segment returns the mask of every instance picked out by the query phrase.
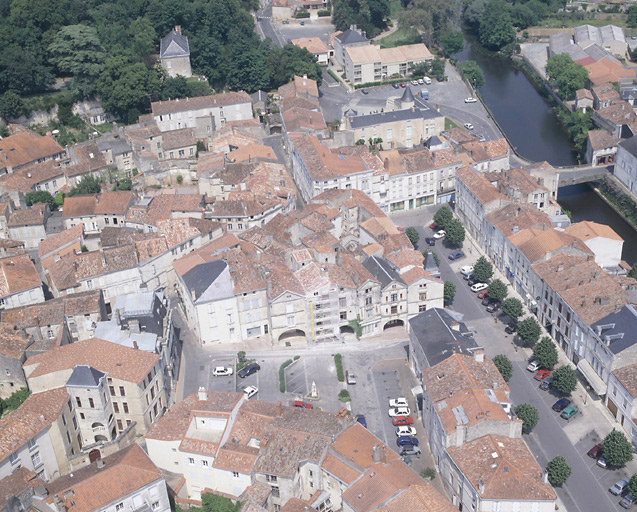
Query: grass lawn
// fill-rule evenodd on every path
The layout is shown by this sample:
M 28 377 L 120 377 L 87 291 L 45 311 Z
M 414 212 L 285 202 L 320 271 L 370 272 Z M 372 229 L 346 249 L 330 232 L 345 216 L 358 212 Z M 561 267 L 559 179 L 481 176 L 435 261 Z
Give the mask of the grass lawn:
M 390 0 L 389 4 L 390 6 L 390 19 L 395 20 L 400 12 L 404 9 L 402 5 L 401 0 Z
M 448 118 L 445 118 L 445 130 L 456 129 L 454 128 L 459 128 L 459 127 L 455 122 Z
M 385 37 L 380 40 L 380 44 L 381 48 L 391 48 L 399 46 L 418 43 L 422 43 L 422 38 L 415 29 L 407 28 L 399 28 L 394 32 Z
M 616 14 L 595 13 L 586 15 L 585 16 L 584 20 L 571 19 L 549 18 L 542 21 L 539 26 L 550 28 L 570 28 L 586 24 L 598 27 L 604 26 L 609 24 L 613 24 L 627 29 L 626 22 L 626 15 Z

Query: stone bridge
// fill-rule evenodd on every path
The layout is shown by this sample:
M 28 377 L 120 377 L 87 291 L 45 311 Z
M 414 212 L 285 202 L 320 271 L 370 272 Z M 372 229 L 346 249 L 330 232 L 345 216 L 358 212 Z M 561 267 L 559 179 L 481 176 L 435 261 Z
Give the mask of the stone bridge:
M 561 187 L 600 180 L 604 176 L 612 173 L 614 165 L 602 166 L 595 166 L 587 163 L 578 165 L 566 166 L 553 166 L 560 172 L 559 185 Z M 522 166 L 535 163 L 513 152 L 511 156 L 511 167 Z

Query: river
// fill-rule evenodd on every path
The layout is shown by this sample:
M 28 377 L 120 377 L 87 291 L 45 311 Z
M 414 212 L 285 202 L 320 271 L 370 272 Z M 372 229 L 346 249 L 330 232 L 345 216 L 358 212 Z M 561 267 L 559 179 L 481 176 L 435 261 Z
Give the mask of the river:
M 522 71 L 513 66 L 510 60 L 490 53 L 480 46 L 473 36 L 465 33 L 465 45 L 463 51 L 456 55 L 460 61 L 475 60 L 484 73 L 486 85 L 480 89 L 480 94 L 496 120 L 520 155 L 534 161 L 547 161 L 556 166 L 577 163 L 569 141 L 568 134 L 559 122 L 553 112 Z

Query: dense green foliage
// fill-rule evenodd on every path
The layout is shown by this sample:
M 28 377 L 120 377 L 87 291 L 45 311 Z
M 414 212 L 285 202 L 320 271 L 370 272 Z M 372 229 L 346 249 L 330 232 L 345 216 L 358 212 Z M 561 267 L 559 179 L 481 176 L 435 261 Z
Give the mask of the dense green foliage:
M 22 99 L 15 91 L 9 90 L 4 93 L 0 98 L 0 117 L 1 117 L 7 120 L 19 117 L 20 116 L 25 113 L 25 106 Z
M 465 229 L 460 220 L 453 218 L 448 224 L 445 229 L 446 233 L 446 241 L 449 245 L 453 246 L 457 246 L 461 244 L 465 239 Z
M 54 197 L 47 191 L 41 190 L 36 191 L 32 191 L 25 194 L 25 201 L 27 206 L 31 206 L 37 203 L 44 203 L 48 204 L 51 210 L 55 209 L 57 205 L 56 205 Z
M 579 109 L 574 112 L 571 112 L 565 109 L 559 109 L 557 112 L 557 116 L 567 129 L 570 135 L 574 145 L 582 157 L 585 155 L 587 143 L 588 131 L 593 129 L 594 125 L 591 117 L 592 115 L 592 110 L 585 112 L 583 112 Z
M 532 317 L 527 317 L 518 324 L 517 334 L 522 341 L 523 341 L 525 346 L 533 347 L 537 341 L 541 333 L 541 328 L 537 321 Z
M 339 382 L 343 382 L 345 377 L 344 372 L 342 360 L 342 355 L 340 354 L 336 354 L 334 355 L 335 367 L 336 365 L 337 378 Z
M 613 429 L 605 438 L 602 444 L 602 453 L 607 460 L 609 465 L 613 467 L 620 467 L 624 465 L 628 462 L 632 461 L 633 457 L 633 452 L 632 445 L 621 431 Z
M 495 279 L 494 281 L 489 284 L 487 291 L 488 296 L 494 299 L 501 300 L 505 299 L 508 294 L 507 285 L 499 279 Z
M 443 37 L 456 31 L 454 22 L 459 20 L 462 2 L 451 2 L 447 0 L 403 0 L 402 3 L 405 8 L 398 16 L 399 27 L 410 27 L 416 29 L 423 37 L 425 43 L 429 45 L 437 40 L 442 43 Z M 448 37 L 445 41 L 449 43 Z
M 549 58 L 546 65 L 546 72 L 549 79 L 555 82 L 557 89 L 559 95 L 565 99 L 571 99 L 577 90 L 584 88 L 588 79 L 588 71 L 580 64 L 574 62 L 569 54 L 558 54 Z
M 480 256 L 474 265 L 472 276 L 477 282 L 487 282 L 493 275 L 493 266 L 484 256 Z
M 464 41 L 462 32 L 458 31 L 450 31 L 440 35 L 439 40 L 440 44 L 444 50 L 445 54 L 449 56 L 458 53 L 462 51 L 464 47 Z
M 548 475 L 548 479 L 551 484 L 555 486 L 559 486 L 566 482 L 572 473 L 572 470 L 563 456 L 557 456 L 549 462 L 547 466 Z
M 475 89 L 477 89 L 485 85 L 485 80 L 484 73 L 475 61 L 470 60 L 465 63 L 460 65 L 460 70 L 462 74 L 469 82 Z
M 565 365 L 558 368 L 552 373 L 552 378 L 551 387 L 562 393 L 568 394 L 574 391 L 577 386 L 577 378 L 576 371 L 570 367 Z
M 285 393 L 286 386 L 285 375 L 285 368 L 294 362 L 293 361 L 292 359 L 288 359 L 281 364 L 279 370 L 279 377 L 280 391 L 281 393 Z
M 523 403 L 515 407 L 514 411 L 518 418 L 522 420 L 523 424 L 522 428 L 525 433 L 529 433 L 537 424 L 539 420 L 539 414 L 537 409 L 533 406 L 527 403 Z
M 351 401 L 351 397 L 349 391 L 345 389 L 344 389 L 339 392 L 338 397 L 339 401 L 343 402 L 344 403 Z
M 420 236 L 417 230 L 413 227 L 407 227 L 405 231 L 406 236 L 407 236 L 410 241 L 414 246 L 418 243 Z
M 30 395 L 30 391 L 26 388 L 20 388 L 20 389 L 12 393 L 8 398 L 4 399 L 0 399 L 0 413 L 4 414 L 5 413 L 12 411 L 18 408 Z
M 453 282 L 449 281 L 445 281 L 444 283 L 443 294 L 444 300 L 445 302 L 449 302 L 453 301 L 454 298 L 456 293 L 456 286 Z
M 533 349 L 533 355 L 535 360 L 544 368 L 551 370 L 558 362 L 558 355 L 556 345 L 549 337 L 545 336 Z
M 446 229 L 446 228 L 449 223 L 453 218 L 453 214 L 451 210 L 448 206 L 441 206 L 436 212 L 433 217 L 433 223 L 437 226 L 442 229 Z
M 500 50 L 515 40 L 516 33 L 509 13 L 507 4 L 502 0 L 489 0 L 485 7 L 480 20 L 479 31 L 479 37 L 480 43 L 488 49 L 496 51 Z
M 389 0 L 333 0 L 333 16 L 332 20 L 337 30 L 346 30 L 351 25 L 356 24 L 359 29 L 365 31 L 368 37 L 373 37 L 379 34 L 388 25 L 386 23 L 390 13 Z
M 628 492 L 633 496 L 637 496 L 637 474 L 634 474 L 630 479 L 628 486 Z
M 242 502 L 237 501 L 236 503 L 230 499 L 210 493 L 202 494 L 202 507 L 189 507 L 190 512 L 238 512 L 242 506 Z
M 502 376 L 507 383 L 513 375 L 513 367 L 511 362 L 508 357 L 502 354 L 500 354 L 495 356 L 492 360 L 498 370 Z
M 101 192 L 101 183 L 98 179 L 91 175 L 85 175 L 78 184 L 69 191 L 68 196 L 73 196 L 79 194 L 95 194 Z
M 521 301 L 516 298 L 512 297 L 504 300 L 502 306 L 502 310 L 505 315 L 513 320 L 517 319 L 523 315 L 523 306 Z
M 633 28 L 637 28 L 637 6 L 635 5 L 631 5 L 628 9 L 627 14 L 627 18 L 626 22 L 628 26 Z

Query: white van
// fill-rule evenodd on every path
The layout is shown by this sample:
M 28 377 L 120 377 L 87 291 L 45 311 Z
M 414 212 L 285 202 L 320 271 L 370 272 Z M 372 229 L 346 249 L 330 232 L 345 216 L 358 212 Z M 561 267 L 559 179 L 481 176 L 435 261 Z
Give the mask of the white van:
M 430 85 L 432 82 L 430 78 L 426 76 L 422 78 L 424 79 L 423 80 L 425 84 Z
M 460 273 L 465 276 L 468 276 L 473 273 L 474 267 L 470 265 L 466 265 L 461 268 Z

